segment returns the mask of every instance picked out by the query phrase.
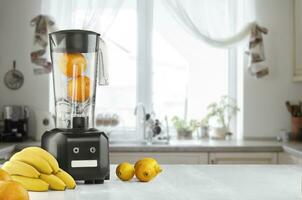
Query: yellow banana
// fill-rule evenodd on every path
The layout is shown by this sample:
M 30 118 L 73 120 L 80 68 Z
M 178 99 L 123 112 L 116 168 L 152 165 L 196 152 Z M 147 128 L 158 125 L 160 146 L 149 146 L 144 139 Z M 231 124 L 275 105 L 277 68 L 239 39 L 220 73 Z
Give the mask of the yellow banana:
M 68 189 L 74 189 L 76 187 L 76 183 L 72 176 L 63 170 L 61 168 L 58 173 L 54 174 L 63 181 L 66 185 Z
M 40 179 L 32 178 L 27 177 L 19 176 L 12 175 L 11 178 L 15 181 L 20 183 L 26 190 L 33 191 L 39 191 L 37 192 L 47 191 L 49 187 L 49 184 L 44 181 Z
M 22 152 L 27 152 L 35 154 L 44 158 L 48 162 L 55 173 L 57 173 L 59 170 L 59 165 L 57 161 L 54 156 L 45 150 L 39 147 L 28 147 L 24 149 L 23 148 Z
M 28 164 L 20 161 L 14 160 L 9 161 L 5 162 L 1 169 L 3 169 L 11 175 L 16 175 L 28 177 L 33 178 L 39 178 L 40 176 L 40 174 L 35 168 Z
M 49 175 L 45 174 L 41 174 L 40 179 L 44 181 L 49 184 L 50 189 L 55 190 L 60 190 L 62 191 L 66 189 L 66 185 L 65 184 L 61 179 L 54 175 L 53 174 Z
M 13 155 L 10 159 L 11 160 L 16 160 L 24 162 L 34 167 L 40 172 L 44 173 L 45 174 L 51 174 L 53 170 L 47 161 L 41 157 L 32 153 L 26 152 L 22 152 L 22 151 Z

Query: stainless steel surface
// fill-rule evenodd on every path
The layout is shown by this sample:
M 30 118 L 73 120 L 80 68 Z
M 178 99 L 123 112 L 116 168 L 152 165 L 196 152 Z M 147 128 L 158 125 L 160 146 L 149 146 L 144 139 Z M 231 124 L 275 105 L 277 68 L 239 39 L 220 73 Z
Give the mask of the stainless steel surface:
M 28 108 L 27 106 L 9 105 L 8 105 L 3 107 L 3 118 L 15 121 L 26 119 L 28 118 L 29 114 Z

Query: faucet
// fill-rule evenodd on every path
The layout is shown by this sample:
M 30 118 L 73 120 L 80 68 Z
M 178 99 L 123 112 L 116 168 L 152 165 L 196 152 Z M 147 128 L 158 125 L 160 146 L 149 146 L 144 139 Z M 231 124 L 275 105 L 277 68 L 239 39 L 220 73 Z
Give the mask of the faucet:
M 146 111 L 145 107 L 143 103 L 138 103 L 135 108 L 134 111 L 134 115 L 136 115 L 137 129 L 138 127 L 137 131 L 140 133 L 141 131 L 143 135 L 143 139 L 149 144 L 153 143 L 152 142 L 152 137 L 151 133 L 148 133 L 148 135 L 146 135 Z M 143 114 L 140 114 L 139 109 L 141 109 L 141 113 Z

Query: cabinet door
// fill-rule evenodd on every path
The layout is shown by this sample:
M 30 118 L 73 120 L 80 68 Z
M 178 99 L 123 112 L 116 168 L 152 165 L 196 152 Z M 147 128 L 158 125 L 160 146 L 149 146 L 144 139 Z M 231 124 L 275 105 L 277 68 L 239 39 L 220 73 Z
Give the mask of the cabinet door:
M 290 154 L 285 152 L 280 152 L 282 153 L 278 153 L 278 164 L 302 164 L 302 159 L 299 158 Z
M 277 153 L 269 153 L 271 152 L 265 153 L 252 153 L 246 152 L 248 153 L 210 153 L 209 160 L 211 165 L 212 164 L 277 164 Z
M 302 36 L 302 1 L 300 0 L 295 0 L 294 3 L 294 48 L 294 63 L 293 80 L 296 81 L 302 81 Z
M 208 154 L 206 153 L 139 153 L 127 152 L 121 153 L 114 152 L 110 153 L 110 160 L 111 164 L 118 164 L 122 162 L 127 162 L 134 163 L 140 159 L 144 158 L 145 157 L 150 157 L 154 158 L 161 164 L 208 164 Z

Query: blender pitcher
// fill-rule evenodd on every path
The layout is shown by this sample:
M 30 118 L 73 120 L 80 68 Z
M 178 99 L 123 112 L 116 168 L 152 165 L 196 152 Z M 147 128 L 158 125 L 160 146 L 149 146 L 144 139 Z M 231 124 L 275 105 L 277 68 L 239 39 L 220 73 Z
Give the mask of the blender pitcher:
M 50 42 L 50 50 L 53 67 L 53 81 L 55 102 L 56 122 L 56 127 L 69 129 L 76 128 L 94 128 L 95 95 L 96 91 L 97 73 L 99 70 L 100 76 L 99 84 L 104 85 L 108 84 L 107 72 L 104 63 L 104 51 L 101 47 L 103 43 L 100 37 L 100 34 L 90 31 L 80 30 L 64 30 L 49 34 Z

